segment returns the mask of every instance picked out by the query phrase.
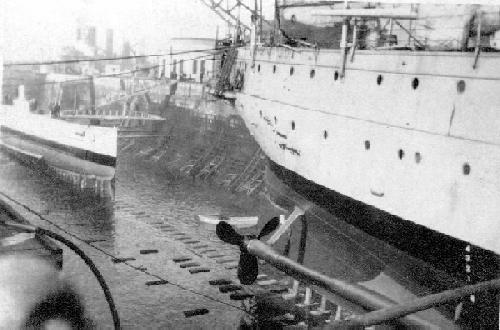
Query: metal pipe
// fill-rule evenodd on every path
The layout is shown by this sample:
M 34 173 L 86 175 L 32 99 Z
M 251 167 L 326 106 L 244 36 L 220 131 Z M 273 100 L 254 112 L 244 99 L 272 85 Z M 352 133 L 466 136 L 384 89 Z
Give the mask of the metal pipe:
M 342 34 L 340 44 L 340 46 L 342 54 L 342 60 L 340 76 L 342 79 L 345 75 L 346 64 L 347 52 L 347 39 L 349 23 L 349 19 L 344 19 L 343 21 L 342 30 Z
M 393 320 L 409 314 L 428 309 L 432 307 L 460 299 L 479 292 L 490 291 L 500 291 L 500 279 L 483 282 L 477 284 L 464 286 L 459 288 L 447 290 L 442 292 L 425 296 L 403 304 L 375 311 L 362 315 L 354 316 L 348 320 L 336 321 L 331 324 L 334 327 L 368 326 L 380 324 L 389 320 Z
M 476 69 L 477 67 L 479 57 L 481 49 L 481 38 L 482 18 L 482 13 L 480 12 L 478 13 L 477 14 L 478 22 L 476 38 L 475 53 L 474 58 L 473 69 Z
M 298 280 L 310 285 L 314 285 L 336 295 L 352 304 L 360 306 L 367 311 L 371 311 L 393 307 L 396 302 L 380 294 L 355 284 L 351 284 L 337 279 L 331 278 L 306 267 L 292 260 L 281 255 L 263 242 L 256 240 L 250 240 L 245 242 L 245 246 L 248 252 L 266 261 L 273 266 Z M 426 326 L 428 323 L 416 316 L 408 316 L 397 321 L 408 326 Z

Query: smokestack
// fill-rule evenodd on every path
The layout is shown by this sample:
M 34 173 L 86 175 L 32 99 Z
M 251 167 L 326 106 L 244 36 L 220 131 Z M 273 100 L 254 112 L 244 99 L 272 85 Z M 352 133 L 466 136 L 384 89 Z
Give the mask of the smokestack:
M 114 52 L 113 51 L 113 30 L 111 29 L 107 29 L 106 32 L 106 56 L 108 57 L 112 57 Z
M 90 26 L 89 28 L 88 26 L 87 44 L 91 47 L 95 47 L 96 45 L 96 29 L 94 26 Z

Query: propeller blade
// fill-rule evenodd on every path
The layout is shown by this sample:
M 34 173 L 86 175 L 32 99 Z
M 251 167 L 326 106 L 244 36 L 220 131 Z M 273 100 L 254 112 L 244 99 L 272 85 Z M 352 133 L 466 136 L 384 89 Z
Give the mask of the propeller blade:
M 263 228 L 258 236 L 258 239 L 269 234 L 275 230 L 277 229 L 280 224 L 280 220 L 279 217 L 274 217 L 269 221 L 267 222 Z
M 220 221 L 216 226 L 216 234 L 220 240 L 224 242 L 229 244 L 241 246 L 243 242 L 244 237 L 236 232 L 231 225 L 224 221 Z
M 240 258 L 238 266 L 237 275 L 239 280 L 241 284 L 248 285 L 253 284 L 257 278 L 258 274 L 258 258 L 244 251 L 241 251 Z

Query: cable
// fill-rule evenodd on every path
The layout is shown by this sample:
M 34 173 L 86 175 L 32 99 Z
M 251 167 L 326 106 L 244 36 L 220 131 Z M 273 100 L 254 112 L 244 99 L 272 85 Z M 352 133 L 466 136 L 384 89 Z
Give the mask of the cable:
M 46 81 L 39 83 L 34 84 L 30 84 L 30 86 L 54 84 L 59 84 L 79 82 L 87 82 L 92 78 L 96 79 L 100 78 L 113 77 L 117 77 L 123 75 L 134 73 L 147 70 L 153 69 L 164 66 L 173 66 L 173 63 L 164 64 L 166 65 L 160 64 L 144 67 L 140 67 L 135 69 L 123 71 L 121 72 L 101 75 L 97 76 L 90 76 L 83 78 L 79 78 L 63 81 Z M 187 62 L 199 59 L 212 57 L 212 55 L 202 55 L 183 60 Z M 13 84 L 9 85 L 3 85 L 8 86 L 14 87 L 19 85 Z M 212 60 L 211 58 L 207 60 Z
M 164 64 L 166 65 L 160 64 L 144 67 L 140 67 L 135 69 L 123 71 L 116 73 L 107 74 L 96 76 L 90 76 L 83 78 L 77 78 L 64 81 L 46 81 L 38 83 L 29 84 L 29 86 L 37 86 L 55 84 L 73 83 L 80 82 L 88 82 L 92 78 L 96 79 L 100 78 L 113 77 L 117 77 L 123 75 L 130 74 L 143 71 L 157 68 L 165 66 L 173 66 L 173 63 Z M 187 62 L 199 59 L 206 58 L 210 58 L 207 60 L 211 60 L 212 55 L 202 55 L 183 60 Z M 15 87 L 19 86 L 19 84 L 5 84 L 4 87 Z
M 40 213 L 32 209 L 27 205 L 21 202 L 20 202 L 1 191 L 0 190 L 0 194 L 14 203 L 22 207 L 42 220 L 50 224 L 55 227 L 69 236 L 74 238 L 79 241 L 104 254 L 109 257 L 113 260 L 119 259 L 120 258 L 98 247 L 91 244 L 83 239 L 72 233 L 68 231 L 59 225 L 41 215 Z M 126 261 L 122 263 L 133 269 L 155 278 L 166 283 L 176 287 L 180 289 L 205 298 L 212 301 L 225 305 L 244 312 L 252 317 L 254 316 L 245 309 L 225 302 L 212 297 L 208 295 L 194 290 L 177 283 L 169 281 L 162 277 L 156 274 L 154 274 L 142 268 L 132 265 Z
M 237 46 L 229 46 L 219 47 L 204 49 L 200 49 L 190 50 L 168 53 L 155 54 L 126 56 L 116 57 L 97 58 L 81 59 L 59 60 L 44 61 L 32 62 L 4 62 L 4 67 L 20 66 L 43 65 L 51 65 L 66 64 L 86 62 L 114 61 L 121 60 L 154 57 L 172 56 L 185 54 L 192 53 L 202 52 L 217 51 L 222 51 L 226 49 L 233 48 L 238 48 L 243 46 L 235 45 Z
M 91 270 L 98 281 L 102 289 L 109 307 L 112 316 L 115 329 L 120 329 L 120 319 L 113 299 L 109 288 L 101 273 L 99 271 L 97 267 L 89 257 L 77 246 L 75 244 L 64 237 L 52 231 L 30 225 L 19 223 L 11 223 L 0 220 L 0 224 L 25 232 L 32 233 L 36 235 L 44 235 L 52 238 L 64 244 L 78 255 Z M 6 204 L 1 207 L 6 208 L 6 211 L 13 220 L 22 220 L 23 217 Z
M 104 294 L 112 316 L 115 329 L 120 329 L 120 319 L 113 299 L 109 288 L 106 283 L 103 276 L 99 271 L 97 267 L 89 257 L 77 246 L 71 241 L 56 233 L 49 230 L 38 227 L 34 227 L 30 225 L 25 225 L 13 223 L 6 223 L 1 224 L 26 232 L 33 233 L 37 235 L 44 235 L 54 239 L 64 244 L 79 256 L 91 270 L 98 281 Z

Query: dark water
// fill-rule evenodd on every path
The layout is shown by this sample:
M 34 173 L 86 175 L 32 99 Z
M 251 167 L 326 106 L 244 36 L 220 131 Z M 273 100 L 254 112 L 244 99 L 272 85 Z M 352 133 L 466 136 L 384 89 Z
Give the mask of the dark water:
M 245 312 L 240 302 L 230 300 L 228 295 L 220 293 L 218 288 L 208 285 L 208 279 L 225 278 L 235 280 L 236 269 L 227 269 L 235 266 L 239 255 L 237 250 L 218 241 L 212 228 L 199 224 L 193 217 L 198 214 L 263 215 L 264 218 L 276 214 L 276 210 L 260 201 L 230 194 L 206 183 L 194 183 L 188 180 L 172 180 L 158 170 L 152 171 L 131 155 L 119 155 L 114 202 L 106 202 L 75 192 L 72 187 L 18 163 L 4 154 L 0 154 L 0 190 L 83 240 L 88 240 L 89 244 L 74 240 L 96 263 L 111 288 L 124 328 L 176 328 L 203 329 L 207 328 L 228 329 L 236 328 Z M 97 328 L 112 328 L 112 322 L 104 297 L 94 277 L 81 260 L 70 251 L 65 249 L 63 271 L 80 292 L 89 316 L 96 324 Z M 172 259 L 179 256 L 188 256 L 203 267 L 210 269 L 209 273 L 190 274 L 187 269 L 181 269 Z M 33 223 L 61 233 L 59 229 L 21 208 L 16 208 Z M 146 286 L 146 282 L 158 279 L 131 267 L 143 267 L 148 272 L 176 284 L 172 285 Z M 91 244 L 114 256 L 136 258 L 128 264 L 112 262 L 110 257 L 92 248 Z M 207 315 L 185 318 L 183 311 L 206 307 L 209 311 Z M 212 249 L 229 261 L 221 263 L 199 251 Z M 140 254 L 140 249 L 157 249 L 158 253 Z M 195 248 L 204 245 L 208 247 L 199 249 Z M 179 237 L 190 237 L 181 241 Z

